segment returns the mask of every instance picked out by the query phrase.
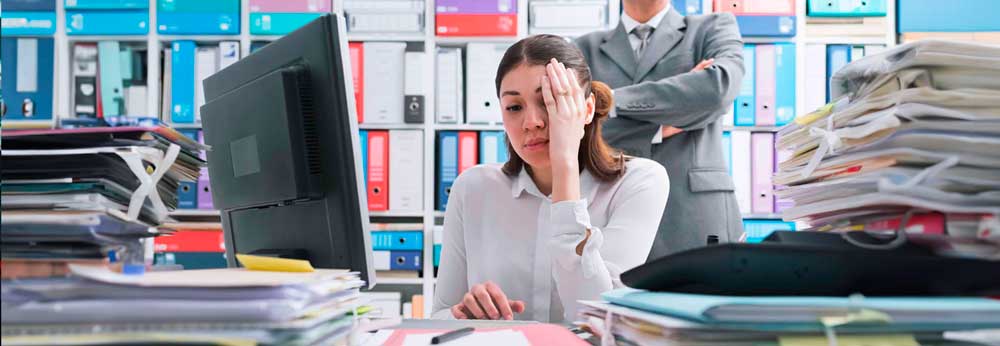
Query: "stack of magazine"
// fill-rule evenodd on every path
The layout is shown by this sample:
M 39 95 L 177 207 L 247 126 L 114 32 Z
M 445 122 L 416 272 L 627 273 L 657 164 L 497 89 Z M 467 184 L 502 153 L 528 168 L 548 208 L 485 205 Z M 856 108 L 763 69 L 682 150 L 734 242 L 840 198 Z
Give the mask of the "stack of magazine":
M 206 164 L 198 155 L 207 148 L 167 127 L 106 127 L 73 129 L 8 131 L 2 134 L 2 230 L 1 234 L 4 278 L 59 276 L 65 274 L 67 263 L 100 263 L 110 258 L 142 260 L 141 238 L 156 236 L 160 233 L 155 227 L 169 221 L 168 212 L 177 207 L 177 187 L 180 181 L 197 181 L 200 170 Z
M 364 283 L 355 271 L 320 269 L 310 272 L 278 272 L 249 270 L 241 268 L 148 272 L 141 275 L 128 275 L 110 271 L 104 266 L 74 265 L 69 266 L 73 276 L 68 278 L 40 280 L 17 280 L 4 283 L 2 290 L 2 340 L 2 345 L 158 345 L 292 345 L 343 344 L 350 332 L 356 329 L 356 317 L 364 313 L 365 306 L 359 292 Z
M 816 230 L 846 231 L 855 230 L 875 231 L 904 229 L 913 232 L 977 238 L 994 238 L 1000 235 L 1000 138 L 1000 46 L 929 40 L 905 44 L 850 63 L 835 74 L 831 81 L 831 103 L 797 119 L 779 131 L 777 149 L 788 153 L 787 158 L 779 163 L 774 183 L 782 186 L 775 193 L 776 197 L 792 201 L 794 206 L 784 211 L 784 219 L 807 222 Z

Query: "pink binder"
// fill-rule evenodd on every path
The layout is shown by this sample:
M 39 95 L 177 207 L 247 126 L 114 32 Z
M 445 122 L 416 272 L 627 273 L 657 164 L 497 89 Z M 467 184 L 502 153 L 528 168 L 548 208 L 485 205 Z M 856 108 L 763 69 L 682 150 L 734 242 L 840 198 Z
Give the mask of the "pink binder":
M 756 80 L 755 100 L 756 106 L 756 113 L 755 126 L 774 126 L 776 123 L 775 96 L 776 80 L 775 65 L 776 67 L 775 54 L 775 46 L 772 44 L 758 44 L 755 48 L 756 70 L 755 76 Z
M 251 12 L 284 13 L 319 12 L 326 13 L 331 12 L 331 0 L 250 0 L 249 5 Z
M 751 211 L 755 214 L 768 214 L 773 213 L 774 202 L 773 193 L 773 189 L 771 177 L 774 169 L 774 135 L 771 133 L 760 132 L 751 134 L 751 164 L 752 168 L 751 187 L 752 198 L 751 203 Z

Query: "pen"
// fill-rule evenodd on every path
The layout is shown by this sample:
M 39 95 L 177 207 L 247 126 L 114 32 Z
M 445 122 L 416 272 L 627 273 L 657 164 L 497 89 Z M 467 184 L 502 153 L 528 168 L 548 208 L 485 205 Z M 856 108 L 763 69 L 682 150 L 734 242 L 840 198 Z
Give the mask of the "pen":
M 434 345 L 441 344 L 461 337 L 470 334 L 475 330 L 471 327 L 467 327 L 448 332 L 434 337 L 431 340 L 431 344 Z

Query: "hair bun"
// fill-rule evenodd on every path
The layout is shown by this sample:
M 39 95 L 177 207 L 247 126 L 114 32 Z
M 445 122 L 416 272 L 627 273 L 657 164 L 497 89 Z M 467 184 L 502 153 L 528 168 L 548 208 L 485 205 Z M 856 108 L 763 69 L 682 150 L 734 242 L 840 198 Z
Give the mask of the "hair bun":
M 605 83 L 598 81 L 592 81 L 591 86 L 592 92 L 595 98 L 595 119 L 601 119 L 608 116 L 614 103 L 611 88 Z

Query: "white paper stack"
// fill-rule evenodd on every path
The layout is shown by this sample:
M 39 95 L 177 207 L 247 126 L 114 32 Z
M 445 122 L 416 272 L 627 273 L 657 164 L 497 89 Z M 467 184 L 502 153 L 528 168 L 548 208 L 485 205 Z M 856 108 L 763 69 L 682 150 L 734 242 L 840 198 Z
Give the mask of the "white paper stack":
M 779 163 L 774 183 L 786 186 L 775 191 L 776 196 L 794 201 L 795 206 L 784 211 L 784 219 L 808 222 L 819 229 L 879 229 L 874 224 L 879 223 L 884 230 L 895 230 L 905 215 L 935 214 L 943 216 L 918 226 L 930 233 L 968 233 L 982 237 L 998 235 L 996 217 L 1000 212 L 1000 46 L 940 41 L 920 41 L 899 46 L 852 62 L 833 76 L 830 85 L 832 102 L 788 125 L 779 132 L 778 149 L 792 151 L 792 155 Z M 946 215 L 962 215 L 965 228 L 944 220 L 956 219 Z

